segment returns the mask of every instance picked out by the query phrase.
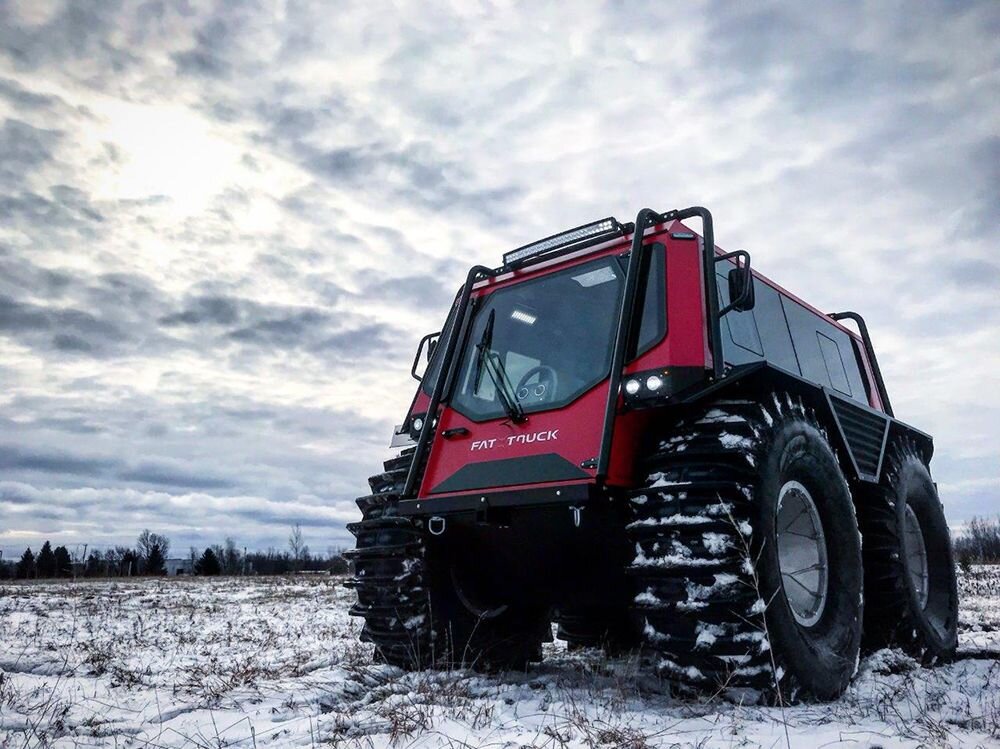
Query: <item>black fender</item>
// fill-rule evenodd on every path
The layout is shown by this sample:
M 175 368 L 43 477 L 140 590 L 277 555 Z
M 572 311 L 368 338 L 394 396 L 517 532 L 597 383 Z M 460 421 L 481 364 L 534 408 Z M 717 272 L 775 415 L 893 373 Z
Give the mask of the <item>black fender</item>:
M 928 464 L 933 454 L 933 441 L 931 436 L 895 418 L 829 388 L 821 386 L 766 361 L 730 368 L 724 376 L 708 385 L 689 390 L 676 400 L 686 404 L 693 404 L 722 397 L 765 397 L 769 392 L 782 391 L 799 398 L 803 404 L 811 408 L 826 431 L 848 481 L 878 484 L 883 474 L 888 446 L 899 440 L 908 440 L 920 453 Z

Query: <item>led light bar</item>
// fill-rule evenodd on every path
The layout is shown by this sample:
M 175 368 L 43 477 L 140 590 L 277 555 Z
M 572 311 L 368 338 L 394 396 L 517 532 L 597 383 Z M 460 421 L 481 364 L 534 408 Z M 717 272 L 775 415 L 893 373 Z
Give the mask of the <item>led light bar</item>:
M 613 216 L 602 220 L 583 225 L 518 248 L 503 255 L 503 262 L 505 266 L 514 267 L 527 259 L 550 251 L 607 235 L 609 237 L 622 234 L 622 226 Z

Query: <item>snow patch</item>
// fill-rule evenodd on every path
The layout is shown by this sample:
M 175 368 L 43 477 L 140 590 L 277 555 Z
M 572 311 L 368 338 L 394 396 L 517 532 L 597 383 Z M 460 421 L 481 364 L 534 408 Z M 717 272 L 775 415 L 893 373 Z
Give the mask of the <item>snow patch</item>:
M 733 545 L 732 540 L 727 534 L 712 532 L 707 532 L 702 534 L 702 542 L 706 550 L 711 554 L 718 556 L 724 555 Z

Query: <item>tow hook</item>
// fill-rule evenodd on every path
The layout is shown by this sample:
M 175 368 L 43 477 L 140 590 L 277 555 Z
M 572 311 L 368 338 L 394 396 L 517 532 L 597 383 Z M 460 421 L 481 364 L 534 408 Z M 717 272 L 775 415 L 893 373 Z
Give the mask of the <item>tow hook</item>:
M 428 521 L 428 531 L 432 534 L 430 535 L 439 536 L 445 532 L 446 526 L 446 522 L 445 518 L 438 516 L 433 516 Z
M 584 507 L 574 506 L 568 507 L 573 514 L 573 522 L 575 527 L 579 528 L 581 523 L 581 514 Z

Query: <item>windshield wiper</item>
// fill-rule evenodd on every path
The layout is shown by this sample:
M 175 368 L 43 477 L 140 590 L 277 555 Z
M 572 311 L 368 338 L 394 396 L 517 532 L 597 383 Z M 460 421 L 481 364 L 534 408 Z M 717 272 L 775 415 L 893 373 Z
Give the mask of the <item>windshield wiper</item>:
M 508 379 L 499 354 L 490 351 L 486 356 L 488 364 L 492 364 L 492 368 L 487 368 L 505 411 L 511 420 L 518 423 L 527 420 L 523 410 L 516 396 L 513 386 Z
M 473 392 L 478 393 L 482 382 L 483 364 L 487 358 L 492 342 L 495 314 L 496 310 L 492 309 L 490 312 L 480 340 L 476 347 L 477 351 L 476 367 L 473 379 L 474 386 Z
M 509 418 L 515 422 L 521 422 L 526 419 L 523 409 L 517 399 L 513 387 L 508 378 L 499 355 L 490 350 L 492 341 L 496 309 L 491 309 L 483 333 L 477 346 L 477 354 L 476 369 L 474 377 L 474 392 L 478 393 L 481 383 L 483 368 L 487 371 L 503 407 Z

